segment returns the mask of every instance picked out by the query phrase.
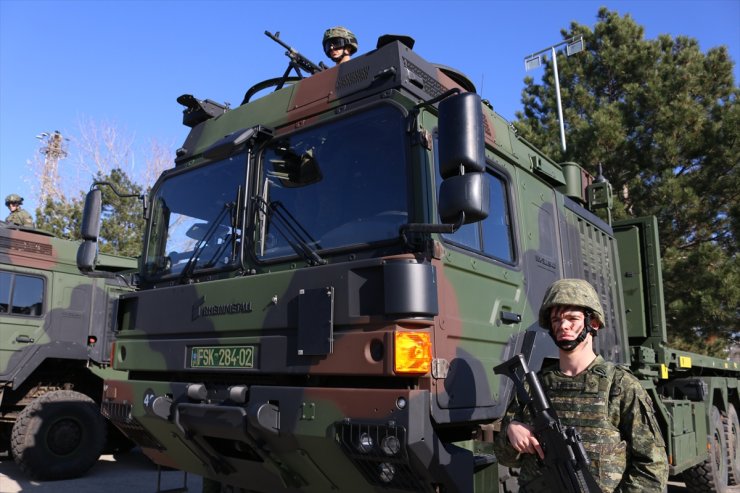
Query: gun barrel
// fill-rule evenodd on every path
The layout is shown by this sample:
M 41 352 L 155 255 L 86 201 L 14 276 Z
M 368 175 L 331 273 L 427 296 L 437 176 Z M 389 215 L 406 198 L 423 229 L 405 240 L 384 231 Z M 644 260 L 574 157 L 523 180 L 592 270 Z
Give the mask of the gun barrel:
M 265 35 L 282 46 L 290 51 L 293 51 L 293 49 L 279 38 L 279 31 L 274 34 L 271 33 L 267 30 L 264 31 Z

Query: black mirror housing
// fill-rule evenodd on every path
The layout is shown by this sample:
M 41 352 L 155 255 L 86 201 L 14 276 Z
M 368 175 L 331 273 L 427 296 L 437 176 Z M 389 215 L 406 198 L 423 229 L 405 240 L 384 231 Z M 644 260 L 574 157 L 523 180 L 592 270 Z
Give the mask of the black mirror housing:
M 459 174 L 462 165 L 465 173 L 472 172 L 481 172 L 485 170 L 485 139 L 481 98 L 475 93 L 468 92 L 452 96 L 440 102 L 439 107 L 438 139 L 439 143 L 439 167 L 442 177 L 446 179 Z
M 89 240 L 96 242 L 98 238 L 100 229 L 100 220 L 102 208 L 102 193 L 100 189 L 93 189 L 86 196 L 82 219 L 81 230 L 81 236 L 83 240 Z
M 84 273 L 89 273 L 94 271 L 95 262 L 97 255 L 97 242 L 86 240 L 78 247 L 77 258 L 77 266 L 80 271 Z
M 440 186 L 439 199 L 439 214 L 443 223 L 450 224 L 457 222 L 461 212 L 465 214 L 464 224 L 480 221 L 488 217 L 490 209 L 490 189 L 486 173 L 472 172 L 464 175 L 454 176 L 443 181 Z

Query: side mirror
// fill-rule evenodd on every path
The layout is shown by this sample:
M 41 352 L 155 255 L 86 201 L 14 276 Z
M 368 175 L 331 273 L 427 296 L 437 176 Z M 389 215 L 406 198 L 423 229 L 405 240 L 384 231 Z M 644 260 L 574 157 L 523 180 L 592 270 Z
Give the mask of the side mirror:
M 438 206 L 442 222 L 446 224 L 466 224 L 476 222 L 488 217 L 490 206 L 490 189 L 487 181 L 485 153 L 485 141 L 481 98 L 477 94 L 469 92 L 452 96 L 439 103 L 438 144 L 439 168 L 443 181 L 440 186 Z
M 450 224 L 458 222 L 461 213 L 465 214 L 463 224 L 478 222 L 488 217 L 490 208 L 490 188 L 488 184 L 486 173 L 473 172 L 463 175 L 454 176 L 443 181 L 440 187 L 439 198 L 439 213 L 443 223 Z
M 78 268 L 81 272 L 88 273 L 93 271 L 97 254 L 97 241 L 99 236 L 100 226 L 100 220 L 102 208 L 102 193 L 100 189 L 93 189 L 87 194 L 82 218 L 81 231 L 83 242 L 78 248 L 77 257 L 77 264 Z
M 81 231 L 81 235 L 84 240 L 91 240 L 96 242 L 98 238 L 100 229 L 100 219 L 102 207 L 102 193 L 100 189 L 93 189 L 87 194 L 82 218 Z
M 439 103 L 438 143 L 439 167 L 441 175 L 445 179 L 459 174 L 470 172 L 483 172 L 485 168 L 485 141 L 481 98 L 477 94 L 468 92 L 455 95 L 444 100 Z
M 89 273 L 94 271 L 95 262 L 97 255 L 97 243 L 90 240 L 86 240 L 78 247 L 77 258 L 77 265 L 79 270 L 84 273 Z

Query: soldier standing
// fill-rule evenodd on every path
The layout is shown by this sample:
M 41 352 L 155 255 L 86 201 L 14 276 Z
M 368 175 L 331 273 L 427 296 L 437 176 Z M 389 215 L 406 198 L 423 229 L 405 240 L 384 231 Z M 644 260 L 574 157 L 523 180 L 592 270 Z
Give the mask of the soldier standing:
M 666 487 L 668 476 L 668 466 L 664 442 L 654 414 L 652 400 L 636 378 L 625 368 L 606 361 L 593 351 L 593 338 L 604 326 L 604 313 L 596 292 L 589 282 L 578 279 L 565 279 L 554 282 L 547 290 L 539 314 L 539 325 L 548 330 L 559 349 L 559 368 L 540 371 L 540 380 L 564 426 L 572 426 L 579 432 L 590 461 L 590 470 L 604 493 L 616 492 L 625 493 L 662 493 Z M 523 486 L 540 475 L 537 457 L 544 457 L 543 450 L 527 421 L 523 408 L 515 399 L 510 406 L 494 445 L 499 462 L 510 467 L 520 467 L 519 485 Z
M 23 198 L 16 194 L 10 194 L 5 199 L 5 204 L 11 212 L 6 218 L 6 222 L 15 224 L 21 226 L 33 227 L 33 221 L 31 215 L 26 211 L 22 209 Z
M 348 61 L 351 57 L 358 49 L 358 43 L 354 34 L 344 27 L 338 26 L 326 30 L 323 37 L 323 48 L 326 55 L 337 65 Z

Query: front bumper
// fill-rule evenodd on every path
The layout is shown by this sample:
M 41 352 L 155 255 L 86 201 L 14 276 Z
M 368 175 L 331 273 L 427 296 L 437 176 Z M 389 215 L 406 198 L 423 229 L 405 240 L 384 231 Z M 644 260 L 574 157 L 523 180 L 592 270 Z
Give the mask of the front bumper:
M 270 493 L 311 492 L 433 491 L 441 484 L 450 492 L 472 492 L 474 460 L 471 451 L 439 441 L 429 416 L 430 396 L 428 391 L 416 390 L 282 387 L 278 386 L 239 386 L 219 389 L 201 384 L 193 384 L 141 381 L 106 381 L 102 411 L 111 421 L 134 441 L 157 463 L 208 477 L 232 485 Z

